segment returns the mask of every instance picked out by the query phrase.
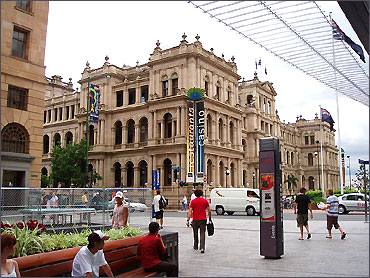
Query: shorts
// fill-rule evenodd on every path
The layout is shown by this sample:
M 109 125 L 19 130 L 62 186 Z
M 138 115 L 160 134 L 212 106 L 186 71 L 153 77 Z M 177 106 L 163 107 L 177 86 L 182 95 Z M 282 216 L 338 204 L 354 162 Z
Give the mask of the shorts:
M 159 210 L 161 211 L 155 212 L 156 218 L 157 219 L 163 219 L 163 210 Z
M 308 224 L 308 214 L 297 214 L 297 219 L 296 217 L 297 223 L 297 227 L 301 227 L 309 225 Z
M 335 229 L 338 229 L 339 227 L 338 220 L 338 216 L 331 216 L 327 215 L 327 229 L 329 230 L 333 229 L 332 228 L 333 225 Z

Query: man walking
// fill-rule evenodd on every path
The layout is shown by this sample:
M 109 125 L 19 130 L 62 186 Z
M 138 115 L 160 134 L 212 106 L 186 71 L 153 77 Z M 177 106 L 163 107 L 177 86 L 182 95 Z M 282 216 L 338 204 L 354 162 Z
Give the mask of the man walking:
M 160 228 L 158 222 L 151 222 L 149 225 L 149 234 L 141 238 L 138 245 L 137 250 L 137 256 L 141 259 L 144 270 L 150 272 L 166 272 L 167 277 L 178 277 L 178 266 L 175 262 L 161 261 L 160 256 L 166 254 L 166 249 L 164 245 L 163 241 L 159 233 Z
M 193 248 L 198 251 L 198 231 L 200 228 L 200 252 L 203 253 L 205 252 L 205 235 L 207 219 L 206 214 L 206 209 L 208 212 L 209 222 L 212 222 L 211 217 L 211 212 L 208 201 L 202 197 L 203 193 L 202 190 L 197 189 L 194 193 L 196 197 L 195 199 L 191 201 L 190 206 L 188 213 L 187 221 L 186 225 L 189 227 L 189 222 L 193 212 L 193 216 L 192 226 L 193 230 L 194 242 Z
M 311 220 L 313 218 L 312 207 L 310 199 L 306 194 L 306 190 L 303 186 L 300 190 L 300 194 L 296 196 L 296 198 L 294 204 L 294 214 L 297 214 L 297 225 L 299 226 L 300 230 L 301 236 L 298 240 L 304 240 L 303 235 L 303 225 L 306 229 L 308 234 L 307 239 L 311 239 L 311 234 L 309 230 L 308 221 L 308 210 L 310 210 L 310 216 Z M 297 210 L 298 207 L 298 212 Z
M 127 226 L 128 214 L 128 206 L 124 204 L 123 203 L 124 197 L 123 192 L 119 191 L 115 194 L 116 204 L 114 207 L 112 222 L 112 229 L 119 229 Z
M 326 210 L 327 208 L 327 224 L 328 236 L 325 237 L 331 239 L 332 235 L 331 231 L 333 225 L 335 229 L 339 229 L 341 233 L 341 240 L 345 239 L 346 235 L 346 234 L 343 230 L 338 223 L 338 211 L 339 203 L 338 198 L 334 195 L 334 191 L 331 189 L 328 190 L 328 195 L 327 202 L 326 206 L 322 208 L 322 210 Z
M 163 229 L 163 212 L 165 207 L 166 201 L 166 199 L 160 194 L 160 190 L 157 190 L 157 194 L 153 199 L 156 222 L 160 224 L 160 229 Z

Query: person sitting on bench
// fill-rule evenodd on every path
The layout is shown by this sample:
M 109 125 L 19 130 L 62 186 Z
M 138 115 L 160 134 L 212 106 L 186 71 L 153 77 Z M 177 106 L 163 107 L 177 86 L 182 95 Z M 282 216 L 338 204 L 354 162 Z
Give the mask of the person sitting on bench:
M 76 255 L 73 261 L 72 270 L 72 277 L 99 277 L 99 269 L 101 266 L 108 277 L 114 277 L 110 267 L 106 261 L 102 250 L 104 246 L 104 240 L 109 239 L 109 236 L 105 236 L 100 230 L 98 230 L 91 233 L 88 237 L 88 246 L 83 246 Z
M 159 233 L 160 228 L 159 223 L 155 222 L 151 222 L 149 225 L 149 234 L 141 238 L 138 245 L 137 250 L 137 254 L 139 258 L 142 262 L 142 266 L 146 272 L 166 272 L 167 277 L 178 277 L 178 268 L 177 264 L 173 262 L 163 261 L 160 258 L 160 256 L 166 254 L 166 249 Z

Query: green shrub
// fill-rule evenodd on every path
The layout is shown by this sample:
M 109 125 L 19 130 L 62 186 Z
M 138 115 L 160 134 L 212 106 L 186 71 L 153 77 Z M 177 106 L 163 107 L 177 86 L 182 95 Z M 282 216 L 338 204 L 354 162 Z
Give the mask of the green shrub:
M 310 199 L 312 203 L 320 203 L 321 201 L 316 202 L 315 200 L 319 200 L 319 198 L 322 199 L 322 191 L 307 191 L 306 194 Z
M 92 230 L 86 229 L 79 232 L 76 231 L 67 233 L 63 231 L 57 234 L 55 232 L 51 234 L 41 233 L 42 229 L 37 227 L 32 230 L 26 224 L 21 229 L 19 225 L 10 225 L 8 222 L 5 226 L 2 222 L 2 233 L 12 233 L 17 239 L 16 251 L 14 257 L 20 257 L 40 253 L 53 251 L 87 245 L 88 241 L 87 239 Z M 128 226 L 124 228 L 116 230 L 103 230 L 102 232 L 110 237 L 110 240 L 122 239 L 135 236 L 142 235 L 142 231 L 133 227 Z

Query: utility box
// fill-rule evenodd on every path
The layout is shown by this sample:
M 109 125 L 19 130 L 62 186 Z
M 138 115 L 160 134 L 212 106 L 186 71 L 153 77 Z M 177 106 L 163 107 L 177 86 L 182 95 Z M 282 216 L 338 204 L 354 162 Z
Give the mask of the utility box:
M 280 143 L 278 138 L 270 137 L 259 139 L 259 144 L 260 148 L 259 155 L 259 161 L 260 201 L 260 255 L 270 259 L 279 259 L 284 253 L 283 222 L 282 191 L 281 155 L 280 150 Z

